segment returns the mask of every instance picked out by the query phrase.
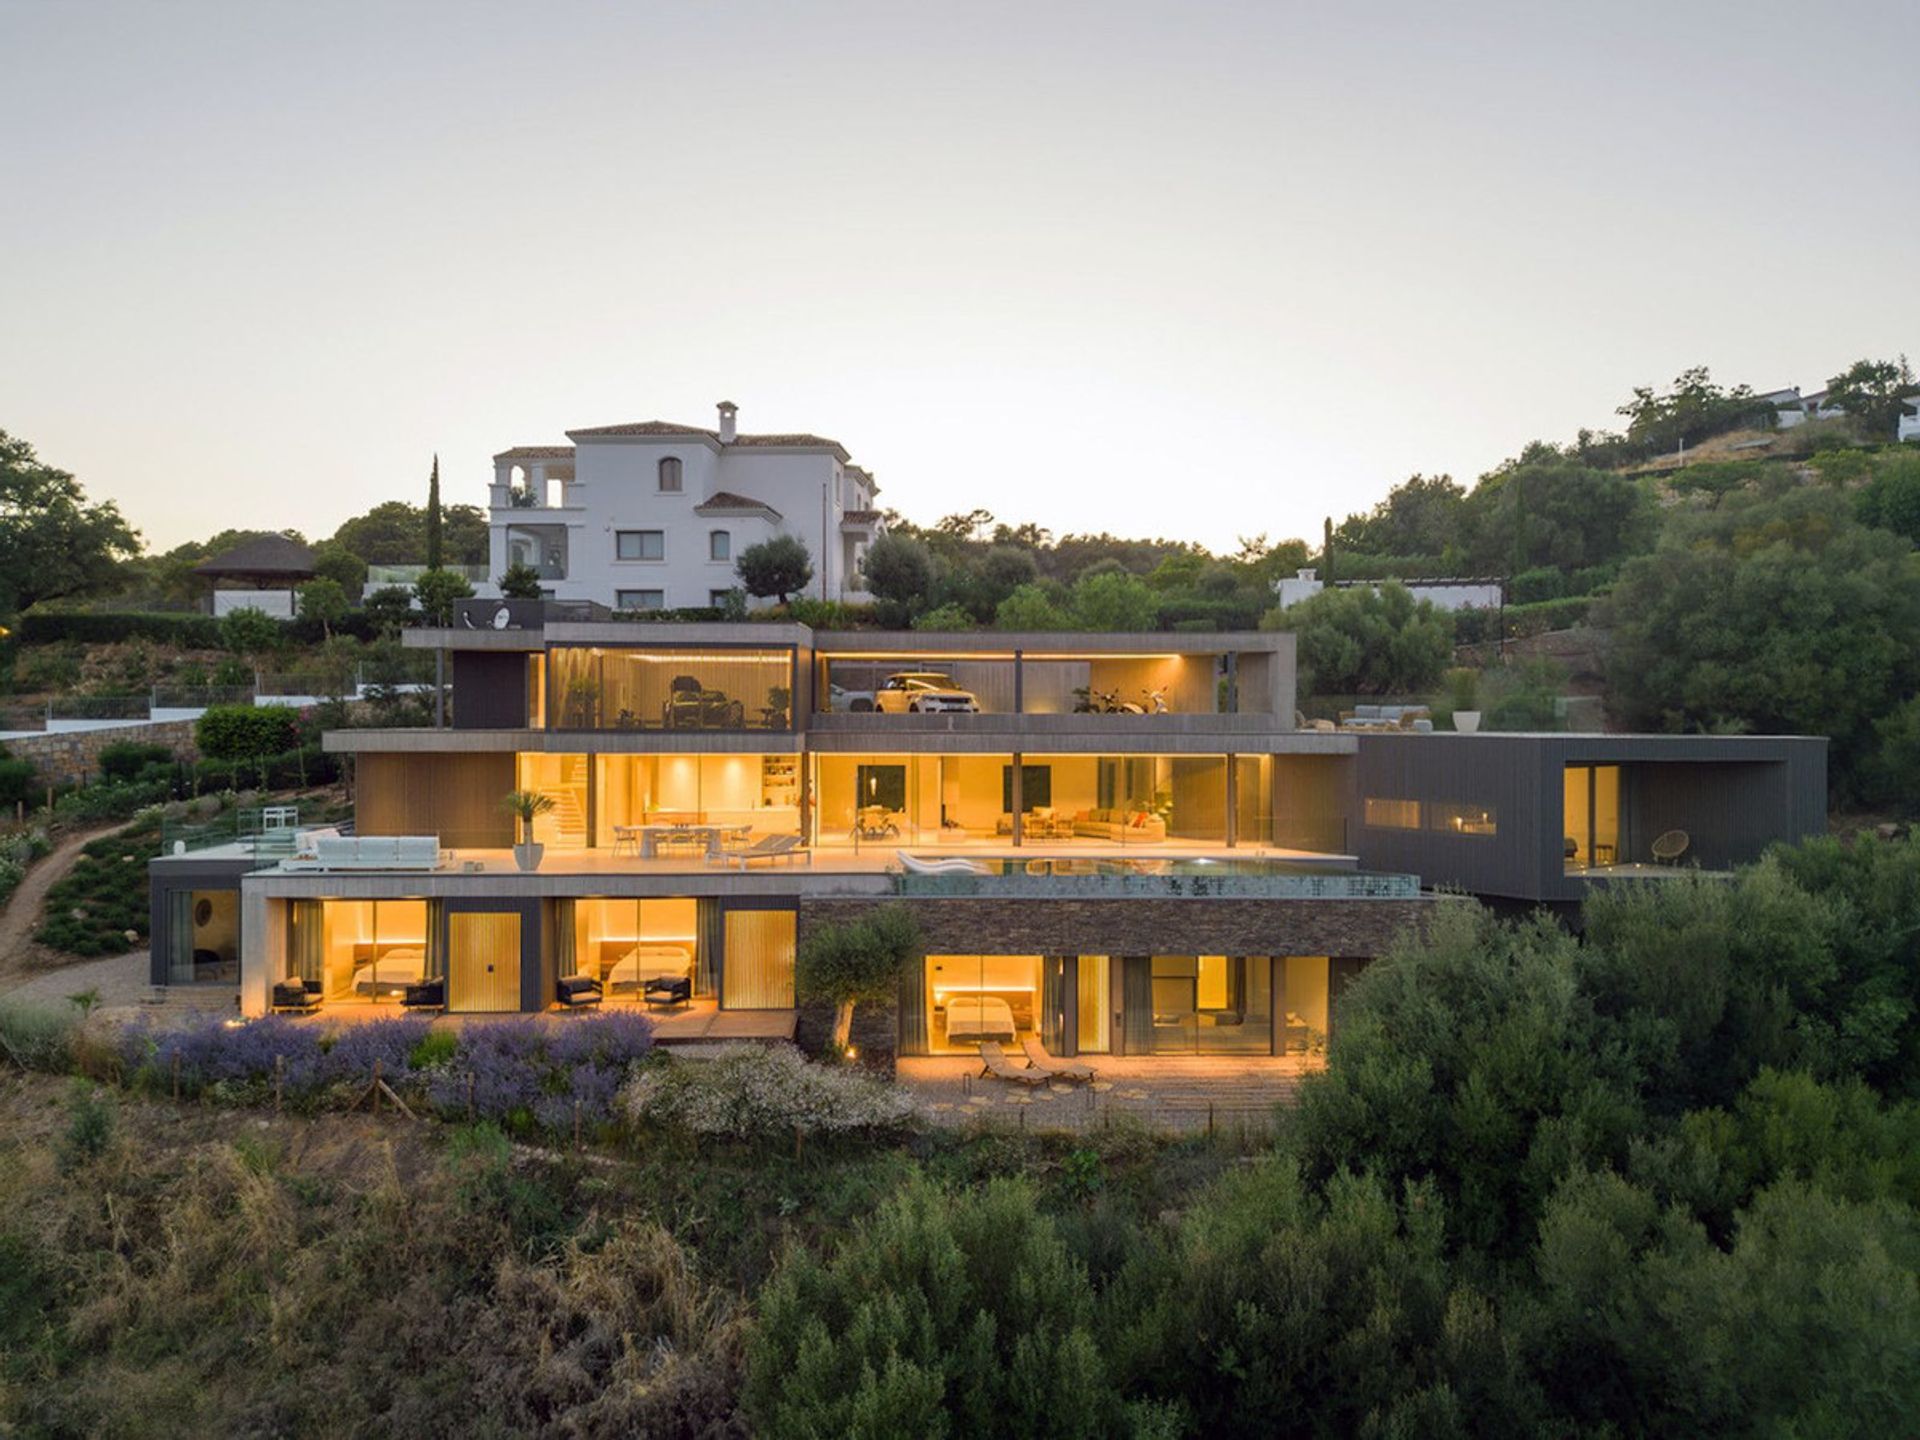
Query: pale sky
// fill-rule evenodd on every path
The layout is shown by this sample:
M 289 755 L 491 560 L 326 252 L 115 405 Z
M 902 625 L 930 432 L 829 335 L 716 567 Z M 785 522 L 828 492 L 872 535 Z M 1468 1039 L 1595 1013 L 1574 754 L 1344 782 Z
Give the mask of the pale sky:
M 484 504 L 492 452 L 592 425 L 660 417 L 711 426 L 715 400 L 737 400 L 743 430 L 812 430 L 838 439 L 880 479 L 883 502 L 922 522 L 973 506 L 1056 530 L 1171 536 L 1230 550 L 1240 534 L 1317 535 L 1321 517 L 1365 508 L 1414 470 L 1471 479 L 1530 440 L 1606 425 L 1631 388 L 1706 362 L 1722 381 L 1815 388 L 1853 359 L 1920 349 L 1920 3 L 1195 3 L 407 3 L 0 0 L 0 425 L 122 507 L 157 548 L 235 525 L 327 532 L 379 499 L 423 500 L 430 456 L 440 453 L 446 499 Z

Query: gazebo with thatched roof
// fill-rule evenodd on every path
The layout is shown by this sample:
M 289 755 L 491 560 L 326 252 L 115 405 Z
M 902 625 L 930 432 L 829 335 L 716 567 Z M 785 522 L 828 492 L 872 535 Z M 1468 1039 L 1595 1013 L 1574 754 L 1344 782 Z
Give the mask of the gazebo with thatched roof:
M 250 539 L 221 555 L 209 559 L 194 567 L 194 573 L 209 580 L 213 586 L 211 612 L 218 617 L 239 609 L 256 609 L 280 619 L 292 619 L 296 609 L 296 587 L 315 577 L 313 552 L 307 546 L 280 534 L 269 534 Z
M 310 548 L 283 535 L 272 534 L 254 537 L 219 556 L 211 558 L 194 567 L 194 572 L 219 585 L 223 582 L 249 585 L 259 589 L 292 587 L 314 578 L 314 554 Z

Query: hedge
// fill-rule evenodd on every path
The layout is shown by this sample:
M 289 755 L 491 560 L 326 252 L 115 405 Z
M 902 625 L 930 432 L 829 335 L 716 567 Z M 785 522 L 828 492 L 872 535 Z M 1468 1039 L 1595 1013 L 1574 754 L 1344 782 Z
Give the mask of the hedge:
M 219 649 L 224 647 L 219 619 L 203 614 L 158 612 L 31 612 L 21 617 L 16 631 L 20 644 L 29 646 L 71 641 L 93 644 L 112 643 L 141 638 L 193 649 Z
M 228 705 L 208 708 L 196 724 L 196 740 L 201 753 L 212 760 L 238 761 L 266 755 L 275 755 L 297 748 L 300 736 L 299 718 L 291 709 L 279 706 Z

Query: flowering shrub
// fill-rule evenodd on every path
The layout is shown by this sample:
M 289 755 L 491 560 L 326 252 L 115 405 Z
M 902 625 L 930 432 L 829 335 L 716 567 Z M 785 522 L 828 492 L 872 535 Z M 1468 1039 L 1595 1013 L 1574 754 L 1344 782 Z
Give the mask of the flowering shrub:
M 387 1017 L 328 1031 L 286 1017 L 269 1017 L 238 1025 L 214 1018 L 176 1029 L 157 1029 L 143 1021 L 120 1031 L 119 1054 L 129 1079 L 157 1088 L 170 1087 L 177 1063 L 182 1091 L 242 1102 L 259 1099 L 274 1077 L 276 1056 L 283 1062 L 284 1095 L 292 1101 L 320 1102 L 365 1088 L 378 1062 L 382 1078 L 399 1093 L 451 1118 L 466 1119 L 470 1101 L 474 1115 L 523 1132 L 537 1127 L 564 1133 L 574 1124 L 576 1103 L 582 1125 L 598 1128 L 613 1118 L 616 1099 L 628 1066 L 651 1049 L 652 1025 L 643 1015 L 620 1012 L 576 1018 L 549 1027 L 532 1017 L 466 1026 L 458 1032 L 434 1031 L 427 1017 Z
M 613 1118 L 615 1101 L 628 1066 L 650 1052 L 653 1026 L 645 1016 L 631 1011 L 569 1017 L 557 1025 L 543 1025 L 531 1018 L 465 1027 L 452 1062 L 429 1076 L 428 1102 L 444 1116 L 466 1118 L 470 1102 L 474 1117 L 495 1120 L 512 1130 L 544 1129 L 561 1133 L 572 1127 L 577 1110 L 582 1125 L 598 1128 Z
M 917 1107 L 906 1091 L 857 1073 L 810 1064 L 791 1048 L 743 1044 L 723 1047 L 712 1060 L 677 1062 L 645 1071 L 628 1085 L 621 1099 L 628 1118 L 636 1124 L 680 1129 L 702 1136 L 771 1139 L 800 1134 L 817 1135 L 899 1128 L 909 1123 Z

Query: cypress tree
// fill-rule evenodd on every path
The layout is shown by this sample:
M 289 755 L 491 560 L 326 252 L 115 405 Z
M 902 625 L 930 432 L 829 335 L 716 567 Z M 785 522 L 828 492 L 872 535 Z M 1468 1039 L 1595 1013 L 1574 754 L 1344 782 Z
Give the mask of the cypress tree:
M 433 458 L 426 515 L 426 562 L 429 570 L 439 570 L 442 564 L 442 517 L 437 452 Z

